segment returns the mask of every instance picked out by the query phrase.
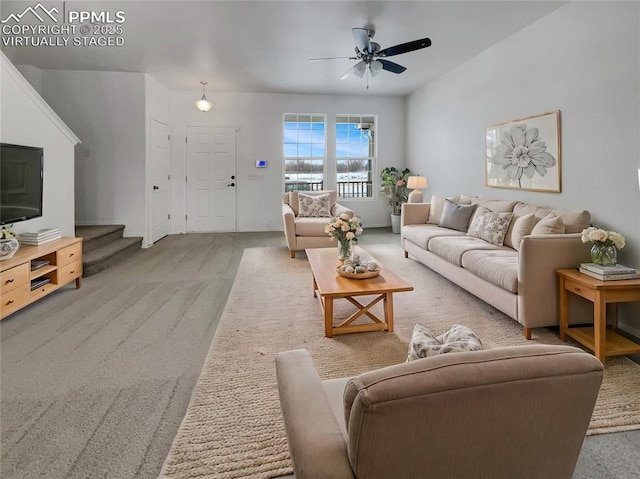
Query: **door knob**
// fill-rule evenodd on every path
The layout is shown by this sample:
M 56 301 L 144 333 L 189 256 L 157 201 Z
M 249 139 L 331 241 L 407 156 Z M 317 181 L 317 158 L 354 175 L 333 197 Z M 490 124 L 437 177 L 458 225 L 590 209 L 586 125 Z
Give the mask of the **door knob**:
M 159 188 L 159 186 L 155 185 L 153 187 L 154 190 L 158 190 Z
M 235 175 L 232 175 L 231 178 L 233 181 L 235 179 Z
M 235 185 L 236 184 L 232 182 L 232 183 L 226 185 L 229 186 L 234 187 Z

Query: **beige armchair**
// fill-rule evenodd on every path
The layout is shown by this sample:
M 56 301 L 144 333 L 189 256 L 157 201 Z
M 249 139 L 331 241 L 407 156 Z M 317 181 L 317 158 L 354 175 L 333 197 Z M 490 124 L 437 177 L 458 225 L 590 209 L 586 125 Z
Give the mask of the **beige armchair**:
M 353 211 L 337 203 L 337 192 L 334 190 L 324 190 L 320 191 L 305 191 L 303 193 L 313 196 L 321 194 L 329 194 L 331 217 L 302 217 L 298 216 L 298 191 L 289 192 L 284 194 L 282 207 L 283 213 L 284 231 L 291 258 L 295 258 L 296 250 L 300 250 L 308 248 L 315 248 L 336 246 L 336 241 L 331 241 L 331 237 L 323 230 L 332 217 L 347 213 L 350 217 L 354 215 Z
M 296 479 L 323 478 L 365 478 L 370 479 L 409 478 L 570 478 L 574 470 L 593 410 L 603 376 L 603 365 L 593 356 L 574 347 L 533 345 L 470 352 L 445 354 L 401 364 L 362 374 L 358 377 L 321 381 L 306 350 L 296 350 L 278 354 L 276 360 L 277 378 L 285 427 Z

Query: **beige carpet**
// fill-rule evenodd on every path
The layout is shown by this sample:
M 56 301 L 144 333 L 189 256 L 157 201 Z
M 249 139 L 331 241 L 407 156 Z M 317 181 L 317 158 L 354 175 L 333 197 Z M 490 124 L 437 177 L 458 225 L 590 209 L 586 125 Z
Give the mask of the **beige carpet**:
M 277 352 L 299 348 L 309 349 L 322 378 L 341 377 L 404 361 L 414 323 L 420 322 L 439 335 L 457 322 L 473 328 L 488 348 L 510 345 L 538 343 L 562 344 L 554 329 L 535 329 L 532 342 L 525 340 L 520 325 L 413 260 L 403 258 L 401 249 L 395 245 L 370 245 L 365 248 L 385 266 L 390 268 L 414 286 L 414 291 L 395 295 L 394 303 L 396 322 L 394 333 L 376 332 L 354 334 L 325 338 L 319 304 L 311 292 L 311 274 L 305 256 L 290 260 L 288 250 L 283 248 L 254 248 L 245 250 L 235 282 L 187 412 L 163 467 L 161 477 L 170 478 L 268 478 L 292 472 L 279 406 L 275 375 L 274 357 Z M 589 429 L 589 434 L 640 429 L 640 366 L 623 356 L 607 359 L 605 379 Z M 346 316 L 354 308 L 344 300 L 336 303 L 337 313 Z

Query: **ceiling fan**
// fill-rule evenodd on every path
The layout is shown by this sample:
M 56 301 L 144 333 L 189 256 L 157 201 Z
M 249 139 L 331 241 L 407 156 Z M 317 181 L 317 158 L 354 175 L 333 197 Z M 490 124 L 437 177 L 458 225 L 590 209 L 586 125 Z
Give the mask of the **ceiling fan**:
M 420 39 L 400 44 L 383 49 L 378 43 L 371 41 L 375 34 L 375 30 L 368 28 L 352 28 L 353 37 L 356 45 L 355 50 L 355 56 L 349 57 L 330 57 L 309 59 L 309 61 L 315 61 L 341 59 L 358 60 L 358 62 L 346 71 L 340 79 L 347 79 L 352 74 L 361 79 L 367 73 L 367 90 L 368 88 L 368 76 L 370 71 L 372 77 L 375 77 L 383 70 L 398 74 L 405 71 L 406 67 L 385 59 L 385 58 L 425 48 L 431 46 L 431 40 L 427 38 Z

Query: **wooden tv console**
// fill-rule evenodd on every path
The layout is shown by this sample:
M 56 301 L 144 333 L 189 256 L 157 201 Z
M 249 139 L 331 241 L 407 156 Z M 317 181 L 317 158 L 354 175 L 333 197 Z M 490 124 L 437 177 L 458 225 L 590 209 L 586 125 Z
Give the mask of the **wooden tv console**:
M 12 258 L 0 262 L 0 320 L 58 289 L 75 279 L 76 288 L 80 288 L 82 283 L 82 238 L 63 237 L 63 238 L 38 246 L 21 245 L 20 248 Z M 47 277 L 49 282 L 32 290 L 30 281 Z M 32 261 L 43 260 L 50 262 L 46 266 L 36 269 L 32 269 Z

